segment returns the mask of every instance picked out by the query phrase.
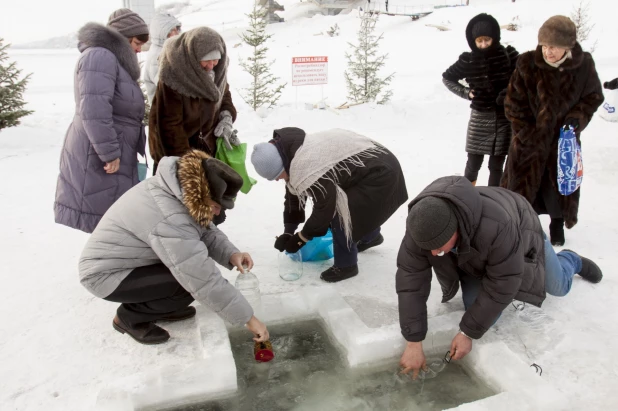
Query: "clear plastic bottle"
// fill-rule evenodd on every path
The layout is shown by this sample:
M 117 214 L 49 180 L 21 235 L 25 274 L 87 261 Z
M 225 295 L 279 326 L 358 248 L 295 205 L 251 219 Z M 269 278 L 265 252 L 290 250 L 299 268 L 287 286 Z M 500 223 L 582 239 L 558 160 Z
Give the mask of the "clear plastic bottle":
M 245 268 L 245 273 L 239 273 L 235 282 L 235 286 L 246 299 L 255 311 L 261 306 L 261 295 L 259 285 L 259 281 L 256 275 L 251 272 Z

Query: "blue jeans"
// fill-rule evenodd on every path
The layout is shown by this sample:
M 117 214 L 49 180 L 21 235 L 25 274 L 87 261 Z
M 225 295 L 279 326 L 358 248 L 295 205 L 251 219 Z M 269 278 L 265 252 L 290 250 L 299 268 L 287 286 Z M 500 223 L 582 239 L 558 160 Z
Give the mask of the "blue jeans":
M 582 262 L 580 257 L 575 252 L 564 250 L 556 254 L 547 236 L 544 234 L 545 243 L 544 247 L 545 251 L 545 292 L 554 296 L 565 296 L 571 289 L 573 277 L 582 270 Z M 467 275 L 460 278 L 464 306 L 466 310 L 474 303 L 482 286 L 481 280 L 471 276 Z
M 348 244 L 344 230 L 340 223 L 338 214 L 337 213 L 331 222 L 331 227 L 333 239 L 334 266 L 342 268 L 356 265 L 358 261 L 357 257 L 358 253 L 357 244 L 353 242 L 348 249 Z M 380 233 L 380 226 L 375 230 L 374 230 L 360 239 L 361 242 L 369 242 L 376 238 Z

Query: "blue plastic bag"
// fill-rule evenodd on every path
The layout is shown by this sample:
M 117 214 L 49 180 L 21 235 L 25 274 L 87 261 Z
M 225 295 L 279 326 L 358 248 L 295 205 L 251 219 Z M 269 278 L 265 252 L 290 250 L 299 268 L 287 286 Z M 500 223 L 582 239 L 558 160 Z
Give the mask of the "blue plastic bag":
M 334 257 L 333 246 L 333 240 L 330 228 L 325 236 L 320 237 L 316 237 L 311 240 L 304 246 L 300 250 L 303 262 L 312 261 L 321 261 L 330 259 Z M 290 258 L 294 259 L 295 254 L 287 254 Z
M 581 149 L 577 141 L 575 132 L 573 128 L 569 126 L 569 130 L 565 128 L 561 129 L 558 146 L 557 172 L 557 181 L 560 194 L 566 196 L 575 192 L 581 185 L 583 178 L 583 162 Z
M 137 166 L 138 172 L 138 177 L 139 181 L 143 181 L 146 179 L 147 175 L 148 166 L 144 163 L 138 162 Z

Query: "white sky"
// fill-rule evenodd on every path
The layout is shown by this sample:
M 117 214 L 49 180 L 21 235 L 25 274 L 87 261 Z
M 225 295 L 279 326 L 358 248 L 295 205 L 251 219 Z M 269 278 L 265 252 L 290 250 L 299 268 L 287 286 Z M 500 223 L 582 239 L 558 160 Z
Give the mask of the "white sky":
M 88 21 L 106 22 L 109 15 L 114 10 L 122 7 L 122 0 L 0 0 L 0 37 L 4 38 L 6 42 L 16 44 L 45 39 L 52 37 L 65 35 L 76 31 Z

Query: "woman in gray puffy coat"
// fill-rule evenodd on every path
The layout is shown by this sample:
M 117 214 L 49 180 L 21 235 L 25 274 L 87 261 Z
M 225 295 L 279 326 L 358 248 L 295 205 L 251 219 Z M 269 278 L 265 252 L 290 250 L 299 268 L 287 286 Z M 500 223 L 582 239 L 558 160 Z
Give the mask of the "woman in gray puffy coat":
M 503 100 L 507 87 L 519 54 L 512 46 L 503 47 L 500 43 L 500 28 L 498 22 L 491 16 L 483 13 L 476 16 L 469 23 L 466 29 L 466 37 L 472 52 L 464 52 L 457 61 L 443 73 L 443 82 L 450 91 L 463 98 L 471 101 L 471 114 L 467 132 L 466 147 L 468 157 L 464 176 L 475 185 L 485 155 L 489 155 L 489 186 L 499 186 L 511 138 L 511 125 L 504 113 Z M 464 79 L 468 84 L 468 88 L 459 82 Z
M 151 44 L 144 67 L 143 80 L 149 101 L 151 104 L 156 90 L 159 77 L 159 63 L 158 58 L 162 51 L 164 42 L 169 38 L 180 34 L 181 30 L 181 22 L 170 14 L 156 14 L 153 18 L 150 24 L 150 28 Z
M 61 153 L 60 164 L 60 174 L 58 179 L 54 207 L 55 222 L 90 233 L 94 230 L 104 213 L 122 194 L 138 183 L 137 154 L 145 155 L 146 138 L 143 123 L 145 106 L 143 94 L 137 82 L 140 72 L 136 53 L 140 53 L 142 44 L 148 41 L 148 28 L 142 19 L 129 9 L 120 9 L 111 14 L 107 27 L 94 23 L 87 23 L 78 33 L 80 56 L 76 66 L 74 91 L 76 104 L 74 118 L 67 132 Z

